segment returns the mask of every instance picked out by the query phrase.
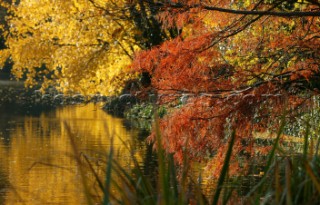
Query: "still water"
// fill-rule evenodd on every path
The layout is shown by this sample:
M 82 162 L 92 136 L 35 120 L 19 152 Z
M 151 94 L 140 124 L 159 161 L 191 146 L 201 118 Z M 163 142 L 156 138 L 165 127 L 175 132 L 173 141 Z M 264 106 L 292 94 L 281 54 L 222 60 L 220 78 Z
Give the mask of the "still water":
M 10 205 L 13 204 L 85 204 L 86 200 L 82 188 L 81 178 L 70 141 L 70 136 L 67 131 L 69 126 L 80 154 L 84 154 L 94 161 L 100 157 L 110 149 L 111 139 L 113 137 L 113 144 L 117 153 L 118 161 L 125 167 L 130 167 L 130 152 L 125 145 L 129 145 L 134 148 L 137 158 L 143 166 L 144 162 L 148 161 L 146 154 L 149 150 L 144 142 L 141 131 L 131 128 L 128 123 L 119 118 L 113 117 L 101 110 L 101 105 L 89 104 L 87 105 L 75 105 L 58 108 L 50 111 L 43 111 L 36 113 L 22 114 L 11 109 L 1 110 L 0 117 L 0 204 Z

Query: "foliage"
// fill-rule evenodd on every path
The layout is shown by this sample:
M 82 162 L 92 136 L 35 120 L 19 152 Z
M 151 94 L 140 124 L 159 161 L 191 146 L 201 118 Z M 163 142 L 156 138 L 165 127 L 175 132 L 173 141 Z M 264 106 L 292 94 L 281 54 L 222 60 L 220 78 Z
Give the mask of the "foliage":
M 250 158 L 256 154 L 258 147 L 254 146 L 254 133 L 262 133 L 268 130 L 273 134 L 280 126 L 280 117 L 285 111 L 288 123 L 295 121 L 295 117 L 313 109 L 315 104 L 313 96 L 318 95 L 319 81 L 319 26 L 319 4 L 315 1 L 229 1 L 225 0 L 217 2 L 205 1 L 182 0 L 159 3 L 163 10 L 157 15 L 165 29 L 176 25 L 182 33 L 177 37 L 151 49 L 139 52 L 131 66 L 140 72 L 147 72 L 152 76 L 151 83 L 158 96 L 158 104 L 170 103 L 177 100 L 183 96 L 188 96 L 185 104 L 180 108 L 163 118 L 160 123 L 163 137 L 162 144 L 182 164 L 183 152 L 187 147 L 189 157 L 201 161 L 206 161 L 207 156 L 213 157 L 207 165 L 212 168 L 212 173 L 218 173 L 222 166 L 221 157 L 225 155 L 226 145 L 225 133 L 233 129 L 237 130 L 233 156 L 231 161 L 234 165 L 230 173 L 239 173 L 239 165 L 235 157 L 237 153 L 246 152 Z M 151 136 L 151 140 L 155 141 L 155 137 Z
M 1 61 L 3 62 L 9 57 L 14 64 L 12 71 L 16 78 L 20 79 L 25 78 L 26 86 L 30 87 L 42 81 L 43 88 L 53 85 L 65 92 L 69 91 L 87 93 L 99 93 L 111 95 L 119 92 L 124 85 L 125 81 L 136 76 L 128 71 L 127 66 L 130 64 L 133 52 L 139 49 L 133 36 L 138 32 L 132 21 L 125 18 L 128 13 L 123 9 L 125 5 L 125 1 L 97 1 L 95 2 L 87 0 L 62 1 L 55 1 L 47 0 L 43 1 L 29 0 L 23 0 L 17 5 L 12 5 L 10 9 L 12 15 L 6 19 L 10 27 L 6 34 L 6 43 L 7 49 L 1 51 Z M 108 11 L 103 9 L 108 7 Z
M 154 115 L 154 105 L 151 103 L 143 102 L 132 106 L 132 108 L 131 108 L 125 112 L 125 114 L 126 118 L 130 119 L 131 118 L 137 118 L 152 119 Z M 158 111 L 158 115 L 161 119 L 167 113 L 167 109 L 165 107 L 161 107 L 157 109 Z
M 20 79 L 26 79 L 26 86 L 32 86 L 41 80 L 43 88 L 53 85 L 65 92 L 100 93 L 111 95 L 119 93 L 128 79 L 137 76 L 129 71 L 128 65 L 134 60 L 131 66 L 143 76 L 151 76 L 151 88 L 145 90 L 156 93 L 159 106 L 176 102 L 183 99 L 182 103 L 161 119 L 160 126 L 163 136 L 162 145 L 182 164 L 185 147 L 188 157 L 203 161 L 211 157 L 208 167 L 214 169 L 213 173 L 218 173 L 223 166 L 221 159 L 225 154 L 228 133 L 232 130 L 237 130 L 233 154 L 231 161 L 234 165 L 230 173 L 239 173 L 240 166 L 236 157 L 236 153 L 246 153 L 250 158 L 258 152 L 267 152 L 268 148 L 258 151 L 254 145 L 254 133 L 275 132 L 280 126 L 280 117 L 285 111 L 289 122 L 295 121 L 297 117 L 309 112 L 316 105 L 314 96 L 318 95 L 319 85 L 319 13 L 319 4 L 315 1 L 231 1 L 223 0 L 218 2 L 189 0 L 171 1 L 150 1 L 145 0 L 131 1 L 93 0 L 51 1 L 22 0 L 7 6 L 10 14 L 7 18 L 6 43 L 7 49 L 1 50 L 0 57 L 2 64 L 9 58 L 13 63 L 13 74 Z M 149 138 L 156 142 L 155 134 Z M 135 54 L 139 49 L 148 49 Z
M 128 94 L 124 94 L 118 97 L 114 97 L 108 100 L 104 106 L 103 109 L 110 113 L 114 115 L 123 117 L 126 111 L 139 102 L 139 98 L 138 100 L 135 96 Z
M 142 118 L 151 119 L 153 115 L 153 105 L 151 104 L 142 103 L 140 104 L 134 105 L 132 108 L 125 113 L 126 118 Z
M 13 1 L 9 0 L 4 0 L 0 2 L 0 49 L 3 49 L 5 47 L 4 44 L 4 33 L 3 31 L 8 28 L 8 24 L 7 26 L 5 19 L 8 14 L 8 8 L 11 2 Z
M 60 91 L 87 94 L 98 93 L 111 96 L 120 93 L 127 81 L 133 78 L 137 78 L 137 74 L 129 70 L 128 66 L 132 61 L 134 53 L 142 48 L 149 48 L 175 36 L 174 29 L 162 30 L 161 24 L 155 17 L 160 8 L 154 7 L 155 2 L 131 1 L 123 0 L 119 1 L 107 0 L 78 0 L 66 1 L 60 0 L 56 1 L 48 0 L 41 1 L 33 0 L 22 0 L 4 4 L 8 14 L 4 24 L 11 26 L 3 26 L 6 48 L 0 51 L 0 62 L 1 68 L 8 59 L 13 63 L 12 72 L 17 79 L 24 79 L 27 87 L 31 87 L 41 82 L 43 90 L 49 86 L 56 86 Z

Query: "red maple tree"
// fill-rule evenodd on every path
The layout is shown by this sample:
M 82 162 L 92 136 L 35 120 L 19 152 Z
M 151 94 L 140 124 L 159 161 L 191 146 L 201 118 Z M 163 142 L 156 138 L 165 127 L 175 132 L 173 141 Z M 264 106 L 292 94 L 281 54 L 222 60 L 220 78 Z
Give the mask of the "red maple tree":
M 158 97 L 158 104 L 166 104 L 183 100 L 182 105 L 172 108 L 171 112 L 160 121 L 163 146 L 181 162 L 186 149 L 188 156 L 198 160 L 205 160 L 207 156 L 215 156 L 209 161 L 215 163 L 215 167 L 219 167 L 228 139 L 226 132 L 235 129 L 237 139 L 234 153 L 245 152 L 252 156 L 255 152 L 252 138 L 254 132 L 270 130 L 272 132 L 279 128 L 279 119 L 286 111 L 287 120 L 294 120 L 294 116 L 307 110 L 311 109 L 315 98 L 319 93 L 320 23 L 320 7 L 317 1 L 300 2 L 290 1 L 243 1 L 239 2 L 226 0 L 216 1 L 179 0 L 156 4 L 161 8 L 158 18 L 165 28 L 178 28 L 181 32 L 179 36 L 149 50 L 143 51 L 137 54 L 132 66 L 136 70 L 140 72 L 147 72 L 152 76 L 151 83 Z

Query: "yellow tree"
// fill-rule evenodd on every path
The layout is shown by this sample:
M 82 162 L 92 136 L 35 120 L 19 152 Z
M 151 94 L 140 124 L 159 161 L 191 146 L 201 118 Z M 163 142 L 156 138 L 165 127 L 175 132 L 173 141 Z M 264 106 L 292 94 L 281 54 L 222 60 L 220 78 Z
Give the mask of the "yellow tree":
M 68 0 L 21 0 L 17 5 L 14 1 L 10 8 L 11 15 L 7 18 L 8 30 L 6 34 L 6 49 L 0 52 L 1 64 L 9 58 L 13 63 L 12 72 L 17 79 L 25 78 L 26 86 L 31 87 L 41 82 L 43 89 L 51 85 L 56 87 L 64 92 L 80 92 L 85 94 L 98 92 L 107 95 L 118 94 L 126 81 L 135 75 L 127 71 L 134 52 L 139 49 L 135 39 L 139 33 L 132 20 L 125 0 L 116 1 L 106 0 Z
M 9 4 L 9 0 L 2 0 L 4 1 L 0 1 L 0 39 L 1 37 L 0 44 L 0 48 L 3 48 L 4 47 L 3 43 L 4 41 L 3 36 L 3 32 L 2 32 L 4 29 L 6 25 L 5 18 L 5 17 L 7 14 L 7 8 Z

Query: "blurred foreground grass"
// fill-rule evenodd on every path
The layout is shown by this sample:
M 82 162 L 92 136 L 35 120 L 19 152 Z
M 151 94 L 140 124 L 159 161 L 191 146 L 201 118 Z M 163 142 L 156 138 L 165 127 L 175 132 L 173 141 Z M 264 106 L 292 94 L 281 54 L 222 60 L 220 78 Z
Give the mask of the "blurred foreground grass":
M 156 153 L 158 165 L 154 175 L 145 175 L 132 150 L 131 156 L 132 164 L 132 169 L 128 170 L 118 163 L 115 157 L 115 151 L 112 145 L 104 160 L 105 166 L 104 174 L 100 175 L 88 157 L 81 158 L 81 154 L 73 140 L 75 138 L 75 134 L 68 130 L 76 161 L 79 167 L 81 177 L 88 204 L 136 204 L 147 205 L 160 204 L 164 205 L 171 204 L 247 204 L 320 204 L 320 170 L 319 147 L 319 137 L 312 137 L 308 125 L 305 130 L 305 135 L 302 142 L 303 149 L 302 153 L 296 154 L 290 154 L 283 150 L 279 145 L 285 123 L 283 119 L 280 129 L 273 140 L 273 145 L 271 150 L 265 158 L 263 169 L 252 186 L 246 191 L 244 195 L 239 194 L 239 190 L 243 184 L 242 181 L 246 176 L 236 177 L 229 176 L 228 173 L 232 151 L 234 144 L 236 134 L 235 130 L 229 137 L 229 145 L 223 163 L 223 167 L 219 177 L 213 180 L 214 182 L 208 194 L 208 189 L 204 189 L 202 184 L 192 179 L 191 172 L 187 156 L 184 156 L 185 160 L 179 168 L 175 163 L 172 154 L 167 154 L 163 148 L 159 145 Z M 85 173 L 85 169 L 90 171 L 94 178 L 98 189 L 92 187 Z M 161 136 L 157 121 L 155 123 L 157 142 L 159 144 Z

